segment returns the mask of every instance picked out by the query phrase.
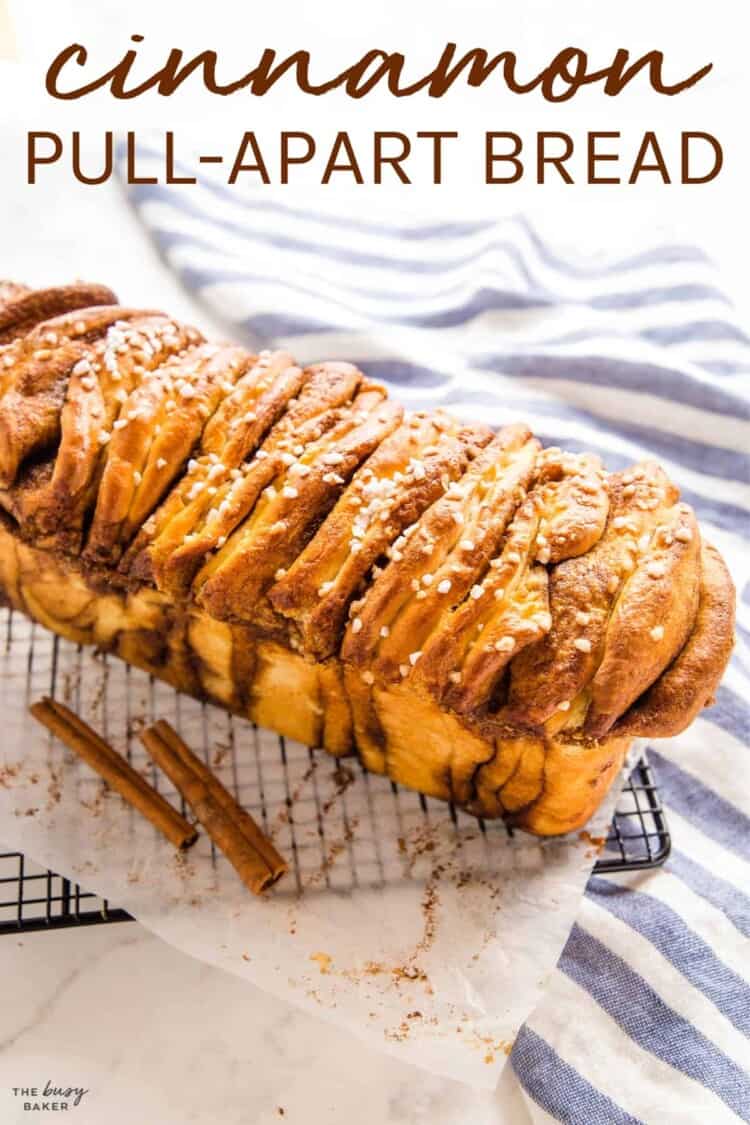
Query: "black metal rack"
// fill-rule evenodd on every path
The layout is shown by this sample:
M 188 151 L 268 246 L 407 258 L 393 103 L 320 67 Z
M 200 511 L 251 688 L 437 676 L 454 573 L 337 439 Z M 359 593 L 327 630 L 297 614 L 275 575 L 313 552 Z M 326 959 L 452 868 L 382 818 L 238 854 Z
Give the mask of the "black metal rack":
M 594 867 L 594 874 L 606 874 L 650 869 L 663 865 L 671 852 L 671 839 L 657 785 L 651 768 L 646 758 L 642 756 L 634 767 L 620 797 L 602 852 Z
M 132 918 L 124 909 L 111 907 L 107 901 L 63 877 L 32 863 L 21 852 L 0 853 L 0 934 L 18 933 L 57 928 L 128 921 Z M 641 758 L 634 767 L 621 795 L 604 847 L 594 867 L 596 874 L 624 872 L 653 868 L 665 862 L 670 852 L 671 841 L 654 776 L 645 758 Z

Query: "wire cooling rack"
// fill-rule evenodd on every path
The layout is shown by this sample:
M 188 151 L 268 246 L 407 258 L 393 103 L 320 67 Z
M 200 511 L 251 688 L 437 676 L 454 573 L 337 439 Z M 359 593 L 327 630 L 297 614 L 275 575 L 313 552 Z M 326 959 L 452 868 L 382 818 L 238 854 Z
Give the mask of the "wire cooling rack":
M 36 865 L 19 852 L 0 853 L 0 935 L 66 927 L 119 922 L 133 920 L 125 910 L 113 907 L 105 900 L 63 877 Z M 623 790 L 601 854 L 594 867 L 594 873 L 614 873 L 653 868 L 663 863 L 670 853 L 671 841 L 657 787 L 650 767 L 644 757 L 636 764 Z
M 335 886 L 335 872 L 327 870 L 330 821 L 323 825 L 338 793 L 326 794 L 323 778 L 315 776 L 316 765 L 328 756 L 241 723 L 241 731 L 226 711 L 197 703 L 119 661 L 93 657 L 91 651 L 61 639 L 9 611 L 0 611 L 0 637 L 5 633 L 5 645 L 0 644 L 0 696 L 9 718 L 20 700 L 24 708 L 41 694 L 63 695 L 83 715 L 87 704 L 98 706 L 96 722 L 109 738 L 120 723 L 120 743 L 135 766 L 137 749 L 130 722 L 136 701 L 150 721 L 176 707 L 175 722 L 190 721 L 187 711 L 193 711 L 192 739 L 202 733 L 206 761 L 210 739 L 227 725 L 221 769 L 238 797 L 268 829 L 271 820 L 284 827 L 277 844 L 288 857 L 299 890 L 311 872 L 322 875 L 325 886 Z M 130 920 L 131 915 L 65 877 L 36 864 L 18 850 L 0 851 L 0 934 Z M 594 869 L 598 873 L 625 872 L 659 866 L 669 855 L 670 838 L 655 779 L 645 757 L 637 760 L 623 789 L 606 839 L 590 839 L 600 850 Z M 350 863 L 349 882 L 356 886 L 375 857 L 381 880 L 391 835 L 428 823 L 435 803 L 361 770 L 356 763 L 352 775 L 361 773 L 370 825 L 363 824 L 353 833 L 344 795 L 340 811 Z M 501 822 L 477 822 L 488 846 L 502 850 L 504 834 L 513 835 Z M 93 776 L 81 779 L 82 795 L 91 796 L 90 786 L 99 784 Z M 467 816 L 450 808 L 454 825 L 458 826 Z

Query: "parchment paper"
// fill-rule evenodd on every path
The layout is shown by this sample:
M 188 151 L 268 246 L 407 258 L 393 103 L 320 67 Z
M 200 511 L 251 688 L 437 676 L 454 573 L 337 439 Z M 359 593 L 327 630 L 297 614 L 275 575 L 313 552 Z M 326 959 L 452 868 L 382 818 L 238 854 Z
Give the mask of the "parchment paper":
M 448 806 L 393 787 L 386 779 L 365 774 L 353 760 L 337 761 L 185 697 L 121 662 L 57 639 L 37 625 L 2 610 L 0 668 L 2 747 L 0 754 L 0 840 L 122 906 L 171 945 L 315 1012 L 409 1062 L 480 1087 L 494 1087 L 520 1025 L 534 1007 L 562 948 L 614 806 L 614 793 L 584 833 L 544 842 L 519 832 L 511 840 L 501 824 L 480 825 L 461 813 L 453 820 Z M 154 780 L 155 775 L 135 733 L 141 723 L 168 718 L 266 828 L 293 868 L 264 898 L 253 898 L 204 835 L 184 858 L 27 714 L 28 703 L 53 690 Z M 158 787 L 169 797 L 175 793 L 161 776 Z

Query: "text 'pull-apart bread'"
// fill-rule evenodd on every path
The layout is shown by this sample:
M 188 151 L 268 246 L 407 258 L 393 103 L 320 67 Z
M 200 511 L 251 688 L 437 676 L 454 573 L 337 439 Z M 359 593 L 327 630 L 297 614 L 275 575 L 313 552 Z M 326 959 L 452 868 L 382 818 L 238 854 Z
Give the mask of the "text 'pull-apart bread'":
M 545 449 L 522 423 L 493 431 L 434 410 L 407 414 L 358 368 L 338 361 L 300 368 L 289 353 L 209 344 L 198 331 L 159 312 L 120 306 L 109 288 L 81 283 L 42 291 L 3 281 L 0 296 L 0 589 L 7 603 L 78 643 L 95 644 L 190 692 L 333 754 L 357 753 L 367 768 L 484 817 L 503 817 L 540 835 L 569 831 L 585 823 L 617 775 L 632 737 L 667 737 L 682 731 L 713 697 L 734 643 L 734 590 L 721 556 L 703 540 L 693 512 L 657 464 L 647 461 L 610 475 L 593 455 Z

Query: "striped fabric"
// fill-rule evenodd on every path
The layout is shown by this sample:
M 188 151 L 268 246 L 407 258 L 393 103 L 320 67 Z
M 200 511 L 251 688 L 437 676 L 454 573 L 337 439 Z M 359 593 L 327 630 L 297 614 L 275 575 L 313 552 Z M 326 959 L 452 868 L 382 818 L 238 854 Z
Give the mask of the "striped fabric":
M 520 1032 L 511 1057 L 534 1119 L 582 1123 L 750 1121 L 750 783 L 748 686 L 750 623 L 750 551 L 748 545 L 750 418 L 750 343 L 707 256 L 691 246 L 640 249 L 617 261 L 588 263 L 561 258 L 524 220 L 399 223 L 330 211 L 309 212 L 262 192 L 245 195 L 201 179 L 201 185 L 177 188 L 146 185 L 129 188 L 130 198 L 164 258 L 193 293 L 231 324 L 231 333 L 257 344 L 285 344 L 302 360 L 347 358 L 388 384 L 409 408 L 438 405 L 497 424 L 522 417 L 546 443 L 598 451 L 613 470 L 653 453 L 681 488 L 733 571 L 739 594 L 738 646 L 715 706 L 679 738 L 657 744 L 651 753 L 673 833 L 673 854 L 664 868 L 653 872 L 591 879 L 578 919 L 541 1004 Z

